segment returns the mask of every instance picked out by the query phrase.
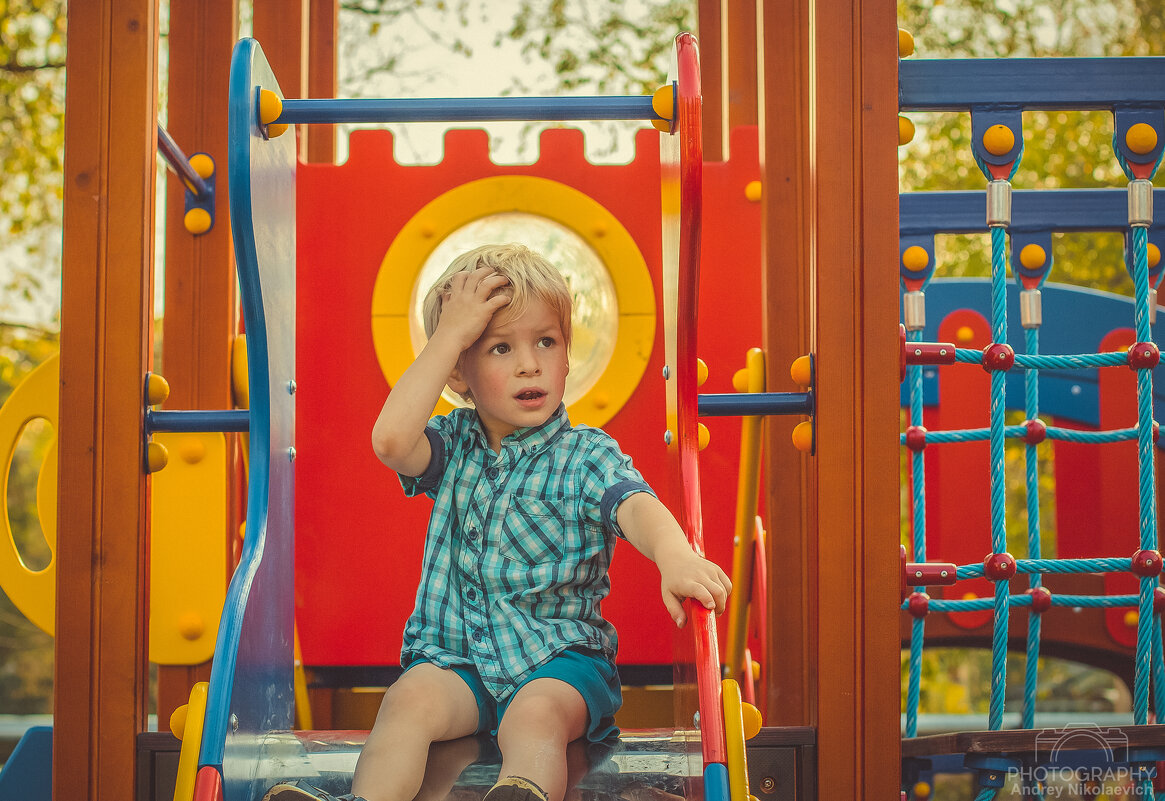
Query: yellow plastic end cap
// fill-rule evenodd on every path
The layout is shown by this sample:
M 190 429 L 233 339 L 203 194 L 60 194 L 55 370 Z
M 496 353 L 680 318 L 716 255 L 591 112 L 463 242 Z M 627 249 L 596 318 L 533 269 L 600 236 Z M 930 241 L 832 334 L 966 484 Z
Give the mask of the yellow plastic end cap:
M 812 380 L 811 375 L 812 370 L 811 359 L 809 355 L 803 355 L 794 360 L 790 368 L 790 376 L 794 382 L 800 386 L 809 386 Z
M 260 91 L 259 108 L 259 116 L 261 125 L 269 125 L 279 118 L 282 112 L 282 101 L 276 93 L 271 90 L 264 89 Z
M 1007 125 L 997 124 L 988 128 L 983 134 L 982 143 L 987 152 L 996 156 L 1001 156 L 1010 152 L 1015 147 L 1015 134 Z
M 794 446 L 799 450 L 803 452 L 808 452 L 812 449 L 813 433 L 813 423 L 810 421 L 805 421 L 798 424 L 794 429 L 792 433 L 792 441 Z
M 179 740 L 183 739 L 186 721 L 189 708 L 189 704 L 183 704 L 175 709 L 169 717 L 169 728 L 172 734 Z
M 745 198 L 751 202 L 758 202 L 762 199 L 763 189 L 761 181 L 754 180 L 747 183 L 745 187 Z
M 215 164 L 213 159 L 208 155 L 204 153 L 198 153 L 190 157 L 189 163 L 192 168 L 201 178 L 206 179 L 210 178 L 215 172 Z
M 211 215 L 204 209 L 198 207 L 189 209 L 184 216 L 184 225 L 187 231 L 193 235 L 200 235 L 209 231 L 212 223 Z
M 661 120 L 671 122 L 674 118 L 675 111 L 674 106 L 674 89 L 673 85 L 669 84 L 659 88 L 653 93 L 652 100 L 652 108 Z
M 702 451 L 707 447 L 710 441 L 710 434 L 706 426 L 702 423 L 698 423 L 698 449 Z
M 747 368 L 741 368 L 734 373 L 732 380 L 733 388 L 738 392 L 745 392 L 748 390 L 749 378 L 749 372 Z
M 697 359 L 697 386 L 702 386 L 706 381 L 708 377 L 708 368 L 705 362 L 701 359 Z
M 751 669 L 752 679 L 755 681 L 759 681 L 761 677 L 762 667 L 760 663 L 752 660 L 751 665 Z
M 271 139 L 279 137 L 286 132 L 289 126 L 283 123 L 273 123 L 267 126 L 268 138 Z
M 744 726 L 744 736 L 746 740 L 755 737 L 760 731 L 763 725 L 762 717 L 760 711 L 750 703 L 742 702 L 742 714 Z
M 1031 243 L 1023 247 L 1020 253 L 1020 262 L 1022 266 L 1030 270 L 1042 268 L 1046 264 L 1047 260 L 1046 252 L 1043 247 L 1037 244 Z
M 901 257 L 903 266 L 909 271 L 914 272 L 919 272 L 925 270 L 929 265 L 930 255 L 924 247 L 917 245 L 913 245 L 904 250 Z
M 913 54 L 915 49 L 915 43 L 914 38 L 910 32 L 904 29 L 898 28 L 898 53 L 900 58 L 909 56 Z
M 169 397 L 170 389 L 168 382 L 158 373 L 147 373 L 146 388 L 147 405 L 153 406 L 163 403 Z
M 1152 151 L 1157 145 L 1158 135 L 1153 126 L 1147 123 L 1137 123 L 1129 128 L 1125 138 L 1126 144 L 1131 151 L 1139 155 L 1145 155 Z
M 1147 249 L 1147 261 L 1150 268 L 1155 267 L 1160 262 L 1161 256 L 1160 248 L 1154 244 L 1148 242 Z
M 1136 610 L 1127 610 L 1123 617 L 1123 621 L 1127 627 L 1131 628 L 1136 627 L 1139 621 L 1139 612 Z
M 974 332 L 972 328 L 968 326 L 962 326 L 956 330 L 956 339 L 959 343 L 964 344 L 971 342 L 974 337 Z
M 166 466 L 168 462 L 168 453 L 165 447 L 160 443 L 151 441 L 147 445 L 147 472 L 152 473 L 158 472 Z
M 908 144 L 914 138 L 916 130 L 915 126 L 911 120 L 904 116 L 898 115 L 898 144 L 901 146 Z
M 920 781 L 915 784 L 913 788 L 913 794 L 916 799 L 928 798 L 931 793 L 931 786 L 926 782 Z

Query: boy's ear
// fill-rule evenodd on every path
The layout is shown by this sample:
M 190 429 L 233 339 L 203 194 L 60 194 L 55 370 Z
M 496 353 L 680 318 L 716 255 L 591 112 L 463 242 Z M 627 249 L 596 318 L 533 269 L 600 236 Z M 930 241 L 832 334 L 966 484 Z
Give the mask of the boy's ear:
M 459 367 L 455 366 L 447 380 L 447 385 L 455 392 L 463 396 L 467 394 L 469 389 L 468 385 L 462 377 Z

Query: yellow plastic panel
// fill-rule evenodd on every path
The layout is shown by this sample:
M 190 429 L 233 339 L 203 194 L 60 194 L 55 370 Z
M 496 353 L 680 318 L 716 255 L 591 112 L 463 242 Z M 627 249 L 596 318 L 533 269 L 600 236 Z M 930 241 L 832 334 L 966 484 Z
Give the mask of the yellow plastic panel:
M 170 665 L 198 664 L 211 658 L 226 587 L 227 462 L 225 436 L 220 432 L 199 433 L 161 433 L 153 435 L 172 455 L 167 468 L 151 476 L 151 572 L 150 657 L 156 663 Z
M 31 570 L 22 560 L 16 546 L 7 512 L 8 477 L 13 456 L 24 427 L 33 420 L 45 419 L 54 430 L 58 428 L 59 356 L 55 354 L 31 372 L 14 390 L 0 410 L 0 497 L 4 504 L 0 520 L 0 586 L 17 608 L 32 622 L 50 635 L 54 633 L 56 565 L 56 494 L 57 448 L 55 440 L 47 449 L 37 482 L 37 506 L 41 529 L 52 555 L 49 564 L 41 570 Z

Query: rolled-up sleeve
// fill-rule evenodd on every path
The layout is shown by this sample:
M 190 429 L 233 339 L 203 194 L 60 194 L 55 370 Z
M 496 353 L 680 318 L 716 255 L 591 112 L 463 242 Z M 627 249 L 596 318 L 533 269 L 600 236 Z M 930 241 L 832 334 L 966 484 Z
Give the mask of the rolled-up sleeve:
M 434 418 L 424 430 L 424 434 L 429 442 L 431 450 L 431 457 L 428 465 L 423 473 L 418 476 L 408 476 L 398 473 L 398 477 L 406 496 L 411 497 L 422 494 L 430 495 L 438 485 L 445 472 L 447 448 L 445 439 L 439 423 L 435 423 L 444 418 Z

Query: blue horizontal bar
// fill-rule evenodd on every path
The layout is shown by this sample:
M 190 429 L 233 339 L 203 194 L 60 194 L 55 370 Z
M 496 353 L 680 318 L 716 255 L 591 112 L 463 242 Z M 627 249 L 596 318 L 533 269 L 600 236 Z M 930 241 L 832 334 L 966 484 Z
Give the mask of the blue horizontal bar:
M 965 111 L 973 107 L 1020 107 L 1026 109 L 1112 109 L 1122 106 L 1160 107 L 1165 104 L 1165 57 L 1131 57 L 1125 58 L 932 59 L 904 59 L 899 62 L 899 104 L 902 111 Z
M 699 416 L 742 416 L 765 415 L 809 415 L 813 413 L 814 401 L 812 392 L 772 392 L 761 393 L 702 394 L 698 396 L 697 412 Z
M 650 120 L 659 119 L 652 106 L 652 96 L 615 96 L 611 97 L 550 97 L 538 98 L 516 97 L 403 99 L 285 99 L 278 123 L 345 123 L 438 122 L 613 120 Z
M 1128 192 L 1122 188 L 1104 189 L 1019 190 L 1012 192 L 1012 220 L 1009 230 L 1021 232 L 1052 231 L 1125 231 L 1128 227 Z M 904 192 L 900 196 L 900 234 L 974 233 L 987 231 L 985 193 L 970 191 L 948 192 Z M 1165 189 L 1154 189 L 1154 226 L 1165 225 Z
M 249 410 L 198 410 L 156 411 L 151 409 L 146 412 L 145 424 L 147 435 L 154 432 L 249 432 Z

